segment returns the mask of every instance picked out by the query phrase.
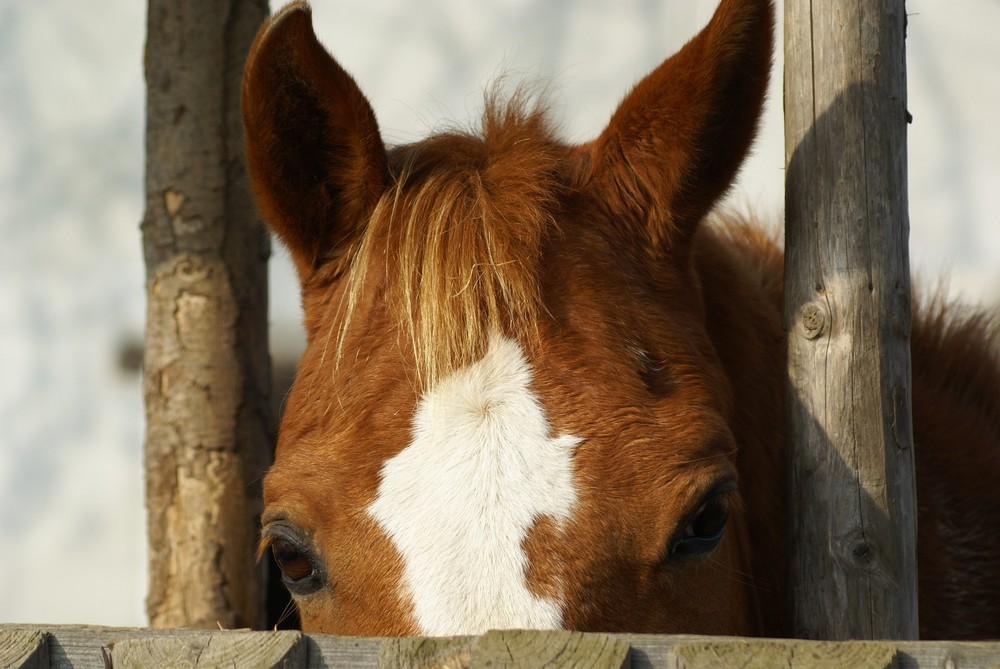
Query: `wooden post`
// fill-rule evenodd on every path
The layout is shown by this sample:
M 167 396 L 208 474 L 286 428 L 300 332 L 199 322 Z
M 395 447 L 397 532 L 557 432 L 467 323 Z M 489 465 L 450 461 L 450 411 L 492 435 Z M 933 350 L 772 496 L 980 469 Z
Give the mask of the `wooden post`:
M 788 336 L 786 410 L 789 456 L 789 591 L 794 635 L 807 638 L 848 639 L 913 638 L 917 636 L 915 483 L 911 431 L 909 338 L 910 310 L 906 161 L 905 15 L 904 0 L 830 0 L 820 3 L 785 0 L 786 257 L 784 318 Z
M 268 234 L 255 216 L 244 168 L 239 93 L 243 65 L 255 33 L 268 13 L 267 0 L 149 0 L 145 67 L 147 84 L 146 211 L 142 227 L 147 276 L 147 325 L 144 364 L 144 389 L 147 427 L 145 451 L 150 581 L 147 610 L 152 626 L 236 627 L 262 626 L 263 569 L 254 560 L 260 504 L 259 482 L 270 461 L 273 429 L 269 406 L 270 364 L 267 343 L 266 264 L 270 251 Z

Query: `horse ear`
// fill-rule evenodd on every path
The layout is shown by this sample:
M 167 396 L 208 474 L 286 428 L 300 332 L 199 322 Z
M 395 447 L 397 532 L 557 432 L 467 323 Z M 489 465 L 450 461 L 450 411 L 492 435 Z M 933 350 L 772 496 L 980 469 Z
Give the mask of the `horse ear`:
M 310 6 L 304 2 L 293 2 L 263 25 L 250 51 L 243 77 L 242 102 L 247 162 L 256 202 L 265 220 L 288 247 L 303 279 L 325 261 L 342 255 L 360 235 L 388 180 L 387 158 L 373 110 L 355 82 L 318 42 L 312 27 Z
M 708 25 L 678 52 L 638 83 L 617 109 L 604 133 L 590 146 L 590 183 L 618 215 L 646 226 L 651 242 L 657 246 L 687 239 L 701 219 L 730 186 L 752 142 L 762 110 L 771 62 L 774 11 L 770 0 L 723 0 Z

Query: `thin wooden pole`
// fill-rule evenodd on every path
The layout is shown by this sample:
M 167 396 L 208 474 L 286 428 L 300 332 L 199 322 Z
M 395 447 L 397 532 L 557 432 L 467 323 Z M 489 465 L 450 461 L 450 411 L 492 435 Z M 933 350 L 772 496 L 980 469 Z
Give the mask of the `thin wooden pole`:
M 254 556 L 261 502 L 259 482 L 270 460 L 273 430 L 269 407 L 270 365 L 267 343 L 266 263 L 269 255 L 269 237 L 255 215 L 243 164 L 243 137 L 239 104 L 240 77 L 251 41 L 268 12 L 266 0 L 149 0 L 145 67 L 147 83 L 146 210 L 142 228 L 147 274 L 147 323 L 144 370 L 147 431 L 145 453 L 150 582 L 147 610 L 151 625 L 161 627 L 262 627 L 263 567 L 255 565 Z
M 788 335 L 788 372 L 786 396 L 790 489 L 789 593 L 794 635 L 807 638 L 846 639 L 915 638 L 918 632 L 916 585 L 916 507 L 910 407 L 910 303 L 906 162 L 905 10 L 903 0 L 827 0 L 823 2 L 785 0 L 786 255 L 785 322 Z

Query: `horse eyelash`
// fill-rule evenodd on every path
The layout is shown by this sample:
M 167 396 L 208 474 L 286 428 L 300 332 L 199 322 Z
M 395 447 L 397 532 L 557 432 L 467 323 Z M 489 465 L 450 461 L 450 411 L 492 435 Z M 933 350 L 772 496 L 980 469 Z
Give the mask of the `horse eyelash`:
M 279 538 L 274 535 L 263 535 L 259 542 L 255 557 L 255 561 L 258 563 L 263 559 L 264 555 Z

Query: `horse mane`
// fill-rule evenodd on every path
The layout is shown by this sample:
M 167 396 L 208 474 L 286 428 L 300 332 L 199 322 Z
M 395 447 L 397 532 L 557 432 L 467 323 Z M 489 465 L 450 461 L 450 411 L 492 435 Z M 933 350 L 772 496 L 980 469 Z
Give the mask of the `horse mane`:
M 911 346 L 914 377 L 926 378 L 940 388 L 957 403 L 974 411 L 991 427 L 995 434 L 1000 435 L 1000 315 L 985 311 L 969 309 L 947 302 L 943 288 L 922 306 L 915 302 Z
M 544 109 L 522 88 L 505 100 L 496 86 L 487 94 L 480 132 L 448 131 L 414 144 L 398 147 L 389 152 L 391 183 L 378 202 L 350 263 L 346 306 L 341 323 L 338 360 L 343 352 L 345 335 L 365 295 L 379 294 L 401 337 L 412 347 L 417 385 L 423 390 L 451 371 L 481 359 L 494 332 L 513 337 L 536 328 L 541 305 L 538 271 L 543 235 L 555 226 L 552 214 L 562 187 L 558 169 L 564 151 L 549 128 Z M 381 285 L 366 285 L 375 278 Z

